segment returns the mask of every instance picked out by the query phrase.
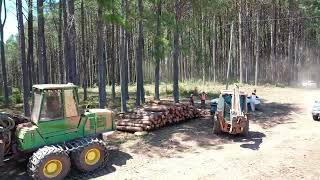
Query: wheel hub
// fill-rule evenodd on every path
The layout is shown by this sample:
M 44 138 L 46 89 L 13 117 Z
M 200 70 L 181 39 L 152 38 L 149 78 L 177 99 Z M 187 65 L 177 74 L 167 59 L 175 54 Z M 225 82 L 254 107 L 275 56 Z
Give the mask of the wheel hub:
M 62 165 L 61 161 L 57 160 L 51 160 L 47 162 L 44 167 L 43 172 L 46 177 L 51 178 L 58 176 L 60 174 L 62 170 Z
M 93 165 L 97 163 L 100 159 L 100 150 L 99 150 L 95 148 L 88 150 L 85 156 L 85 160 L 86 164 L 91 165 Z

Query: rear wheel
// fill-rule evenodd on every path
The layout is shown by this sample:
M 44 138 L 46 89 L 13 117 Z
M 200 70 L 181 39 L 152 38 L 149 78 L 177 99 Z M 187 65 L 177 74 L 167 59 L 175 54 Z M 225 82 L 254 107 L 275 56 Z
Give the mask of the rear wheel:
M 58 148 L 54 146 L 48 146 L 42 148 L 35 152 L 31 158 L 29 159 L 28 170 L 30 176 L 35 179 L 44 180 L 48 179 L 59 180 L 64 179 L 67 175 L 70 170 L 70 159 L 67 153 Z
M 315 115 L 313 115 L 313 119 L 316 121 L 320 120 L 319 119 L 319 116 Z
M 214 115 L 214 120 L 213 118 L 214 123 L 213 126 L 213 130 L 214 134 L 221 134 L 221 126 L 219 121 L 216 115 Z
M 97 140 L 98 141 L 94 141 L 86 146 L 79 149 L 74 152 L 73 151 L 71 156 L 73 164 L 77 167 L 77 169 L 83 172 L 87 172 L 92 171 L 102 166 L 104 162 L 106 159 L 105 158 L 107 154 L 107 150 L 103 143 L 101 141 Z

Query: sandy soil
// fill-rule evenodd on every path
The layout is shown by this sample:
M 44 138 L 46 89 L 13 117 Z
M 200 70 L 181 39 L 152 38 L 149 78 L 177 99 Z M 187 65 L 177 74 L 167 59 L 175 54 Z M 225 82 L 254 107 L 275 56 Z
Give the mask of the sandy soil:
M 194 179 L 313 179 L 320 179 L 320 170 L 319 166 L 320 160 L 320 122 L 313 121 L 311 115 L 311 106 L 315 98 L 320 99 L 320 90 L 313 90 L 273 88 L 260 88 L 257 95 L 263 98 L 263 110 L 254 114 L 251 120 L 249 137 L 245 138 L 229 135 L 216 136 L 212 132 L 212 122 L 210 118 L 198 119 L 154 131 L 143 137 L 138 137 L 124 133 L 117 133 L 110 146 L 110 161 L 107 167 L 103 170 L 84 177 L 73 170 L 68 179 L 112 179 Z M 25 162 L 16 165 L 0 169 L 0 177 L 19 179 L 28 179 L 25 172 Z

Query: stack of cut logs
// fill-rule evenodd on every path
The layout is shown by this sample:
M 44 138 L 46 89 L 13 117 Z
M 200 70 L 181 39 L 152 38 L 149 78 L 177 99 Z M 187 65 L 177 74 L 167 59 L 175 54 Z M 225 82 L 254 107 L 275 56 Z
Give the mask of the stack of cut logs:
M 166 125 L 183 121 L 190 119 L 197 118 L 201 116 L 201 112 L 197 108 L 186 103 L 176 103 L 165 101 L 161 101 L 156 103 L 153 103 L 143 108 L 139 109 L 135 112 L 121 115 L 116 124 L 117 130 L 130 132 L 145 131 L 149 131 Z

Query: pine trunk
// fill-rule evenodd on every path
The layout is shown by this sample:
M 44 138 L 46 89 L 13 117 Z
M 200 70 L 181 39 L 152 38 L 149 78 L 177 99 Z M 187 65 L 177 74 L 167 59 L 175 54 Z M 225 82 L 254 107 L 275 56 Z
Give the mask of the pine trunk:
M 216 17 L 214 14 L 213 21 L 213 34 L 212 49 L 212 62 L 213 68 L 212 66 L 213 70 L 212 69 L 213 76 L 213 81 L 215 84 L 216 80 L 216 43 L 217 39 L 216 24 Z
M 258 84 L 259 67 L 259 63 L 260 47 L 260 8 L 261 8 L 259 4 L 257 8 L 256 23 L 256 54 L 255 71 L 255 86 L 259 85 Z
M 22 79 L 23 91 L 24 115 L 28 117 L 30 116 L 29 101 L 28 102 L 29 96 L 29 85 L 28 76 L 26 59 L 25 48 L 25 40 L 24 27 L 23 18 L 22 5 L 22 1 L 20 0 L 18 0 L 16 1 L 17 13 L 18 29 L 19 33 L 19 39 L 20 55 L 20 59 L 22 71 Z
M 68 78 L 69 82 L 76 84 L 79 84 L 77 78 L 78 80 L 77 76 L 76 71 L 77 73 L 76 62 L 76 51 L 75 47 L 76 35 L 75 24 L 74 5 L 74 0 L 67 0 L 67 23 L 67 30 L 68 36 L 69 50 L 68 48 L 69 54 L 69 76 Z
M 173 92 L 174 102 L 178 103 L 179 101 L 179 62 L 180 48 L 179 39 L 180 35 L 179 28 L 180 18 L 181 14 L 180 13 L 181 9 L 179 5 L 181 1 L 177 0 L 175 2 L 175 24 L 174 37 L 173 41 L 174 41 L 173 64 Z
M 45 26 L 43 10 L 43 0 L 37 0 L 38 26 L 38 52 L 39 70 L 39 79 L 41 84 L 47 84 L 48 82 L 47 59 L 46 56 L 46 46 L 45 39 L 44 26 Z
M 127 73 L 126 52 L 126 40 L 125 35 L 126 35 L 124 27 L 121 27 L 120 30 L 120 48 L 119 52 L 120 58 L 120 74 L 121 92 L 121 112 L 127 112 L 127 103 L 126 105 L 127 99 L 127 94 L 126 90 L 128 85 L 126 81 L 127 77 Z M 122 0 L 122 12 L 126 11 L 125 10 L 125 0 Z
M 136 105 L 139 106 L 141 105 L 141 102 L 144 103 L 144 99 L 143 76 L 143 59 L 144 45 L 143 26 L 143 4 L 142 0 L 138 0 L 138 8 L 140 20 L 139 18 L 138 32 L 139 30 L 138 44 L 136 52 L 137 53 L 136 58 L 136 64 L 137 84 L 136 101 Z
M 112 35 L 111 39 L 112 43 L 111 62 L 111 70 L 110 74 L 111 73 L 112 88 L 111 92 L 112 90 L 112 101 L 114 102 L 116 97 L 115 86 L 115 80 L 116 82 L 115 75 L 115 70 L 116 66 L 115 65 L 115 57 L 116 59 L 115 54 L 115 26 L 113 22 L 112 24 Z M 112 0 L 112 12 L 114 15 L 114 0 Z
M 64 57 L 65 69 L 66 81 L 69 82 L 69 77 L 70 71 L 69 73 L 70 59 L 70 49 L 69 44 L 68 27 L 68 20 L 67 22 L 68 17 L 66 7 L 67 6 L 66 4 L 67 0 L 62 0 L 63 12 L 63 30 L 64 48 Z
M 242 0 L 240 0 L 239 3 L 239 14 L 238 12 L 239 16 L 239 67 L 240 79 L 240 83 L 243 83 L 243 58 L 242 53 L 243 55 L 242 42 Z
M 160 94 L 159 90 L 160 80 L 160 64 L 162 53 L 160 45 L 161 35 L 161 18 L 160 20 L 161 15 L 162 1 L 160 0 L 158 0 L 157 9 L 157 20 L 156 35 L 156 39 L 155 44 L 156 48 L 156 52 L 155 59 L 156 57 L 155 74 L 155 100 L 160 100 Z
M 64 69 L 63 56 L 63 51 L 62 34 L 63 23 L 62 16 L 63 4 L 63 0 L 60 0 L 59 3 L 59 19 L 58 36 L 59 52 L 59 64 L 60 82 L 61 84 L 65 83 Z
M 0 23 L 0 39 L 1 59 L 2 77 L 4 93 L 4 103 L 5 107 L 8 107 L 10 102 L 9 101 L 9 92 L 7 75 L 6 62 L 5 57 L 4 40 L 4 35 L 3 31 L 6 20 L 7 15 L 6 8 L 6 2 L 7 1 L 3 0 L 0 5 L 0 19 L 2 22 Z M 2 19 L 2 9 L 5 9 L 4 10 L 4 16 L 3 22 Z M 2 4 L 5 7 L 3 8 L 2 8 Z
M 32 85 L 34 81 L 33 76 L 34 72 L 33 65 L 33 6 L 33 2 L 32 0 L 28 0 L 28 52 L 27 56 L 28 72 L 29 88 L 30 92 L 32 89 Z
M 86 50 L 85 33 L 85 24 L 84 19 L 85 21 L 84 8 L 84 4 L 83 0 L 81 0 L 81 33 L 82 43 L 81 42 L 82 49 L 82 60 L 83 58 L 82 64 L 83 74 L 84 72 L 82 83 L 83 83 L 84 97 L 84 101 L 86 101 L 88 96 L 87 85 L 88 87 L 87 77 L 88 73 L 86 72 L 88 71 L 86 65 L 87 61 L 86 54 Z
M 101 4 L 98 3 L 97 18 L 97 57 L 99 65 L 99 72 L 98 70 L 99 76 L 99 107 L 101 108 L 105 108 L 106 104 L 106 65 L 103 56 L 103 39 L 102 35 L 103 23 L 102 16 L 103 18 L 103 12 Z

